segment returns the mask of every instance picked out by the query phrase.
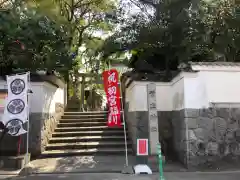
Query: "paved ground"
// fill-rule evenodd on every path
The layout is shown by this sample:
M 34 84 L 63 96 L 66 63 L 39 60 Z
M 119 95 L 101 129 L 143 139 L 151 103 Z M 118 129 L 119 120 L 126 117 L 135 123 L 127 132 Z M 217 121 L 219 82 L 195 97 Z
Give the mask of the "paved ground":
M 49 179 L 54 180 L 158 180 L 158 176 L 157 175 L 153 175 L 149 176 L 143 175 L 139 176 L 135 175 L 126 175 L 115 173 L 95 173 L 87 174 L 81 173 L 83 174 L 65 174 L 45 175 L 37 175 L 25 177 L 18 177 L 11 179 L 14 180 L 45 180 L 49 178 Z M 176 173 L 172 173 L 168 172 L 170 173 L 166 173 L 166 176 L 165 180 L 217 180 L 239 180 L 240 172 L 224 173 L 190 173 L 184 172 Z
M 70 172 L 75 173 L 102 172 L 102 173 L 106 172 L 111 173 L 118 173 L 122 171 L 125 164 L 125 157 L 123 156 L 73 156 L 75 157 L 71 157 L 53 158 L 39 159 L 32 161 L 31 162 L 28 166 L 34 169 L 34 173 L 61 173 L 65 172 L 66 173 Z M 182 165 L 175 163 L 168 163 L 168 164 L 164 166 L 164 171 L 179 172 L 186 171 L 186 169 L 182 167 Z M 132 166 L 136 165 L 134 156 L 129 156 L 129 165 Z M 156 163 L 149 163 L 151 164 L 151 168 L 154 172 L 155 171 L 159 168 L 158 167 Z
M 121 173 L 125 164 L 125 156 L 70 156 L 72 157 L 50 158 L 42 159 L 38 159 L 33 161 L 27 166 L 34 170 L 30 172 L 37 173 L 70 173 L 68 172 L 75 173 L 88 173 L 92 172 L 97 173 Z M 209 165 L 199 169 L 199 170 L 204 171 L 227 171 L 240 170 L 240 163 L 234 164 L 233 162 L 229 163 L 220 163 L 220 162 L 215 165 L 209 166 Z M 164 172 L 183 172 L 190 171 L 184 168 L 180 163 L 168 161 L 164 166 Z M 149 165 L 154 172 L 158 172 L 158 165 L 157 161 L 154 157 L 151 159 L 149 159 Z M 132 156 L 129 156 L 129 165 L 132 166 L 136 165 L 136 157 Z M 191 171 L 194 171 L 193 168 Z
M 12 171 L 8 171 L 0 170 L 0 180 L 3 179 L 10 177 L 14 177 L 18 175 L 20 171 L 21 170 Z
M 33 168 L 34 169 L 34 173 L 65 173 L 72 172 L 70 173 L 102 172 L 113 172 L 117 173 L 122 171 L 123 168 L 125 163 L 125 159 L 124 156 L 74 156 L 72 157 L 50 158 L 43 159 L 39 159 L 32 161 L 31 162 L 28 166 Z M 129 159 L 129 164 L 134 166 L 134 162 L 135 158 L 130 156 Z
M 37 174 L 26 177 L 16 177 L 18 172 L 5 172 L 0 170 L 0 180 L 10 177 L 13 177 L 12 180 L 46 180 L 46 178 L 51 178 L 51 180 L 157 180 L 158 178 L 157 174 L 147 176 L 125 175 L 118 173 L 122 171 L 126 159 L 122 156 L 107 156 L 109 157 L 99 156 L 96 157 L 92 156 L 80 156 L 78 157 L 52 158 L 50 159 L 39 159 L 31 162 L 28 166 L 33 168 L 32 172 Z M 216 172 L 183 172 L 186 170 L 177 164 L 174 163 L 165 165 L 165 180 L 225 180 L 240 180 L 240 171 Z M 134 161 L 134 156 L 129 158 L 130 165 L 133 165 Z M 104 173 L 98 173 L 100 172 L 106 172 Z

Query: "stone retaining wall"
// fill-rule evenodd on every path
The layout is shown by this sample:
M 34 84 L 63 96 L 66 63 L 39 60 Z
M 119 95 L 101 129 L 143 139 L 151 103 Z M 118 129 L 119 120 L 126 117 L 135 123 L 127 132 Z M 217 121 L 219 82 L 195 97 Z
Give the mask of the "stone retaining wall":
M 60 119 L 64 112 L 64 105 L 63 105 L 59 103 L 57 103 L 55 108 L 56 110 L 55 114 L 49 117 L 49 119 L 44 121 L 44 123 L 41 129 L 41 152 L 43 152 L 44 151 L 46 146 L 48 142 L 51 137 L 51 136 L 55 129 L 58 121 Z
M 125 116 L 128 129 L 128 132 L 132 142 L 134 152 L 136 152 L 137 144 L 137 139 L 140 138 L 148 138 L 148 112 L 142 111 L 129 112 L 128 109 L 128 105 L 126 105 L 125 112 L 126 113 Z
M 240 158 L 240 109 L 234 108 L 210 108 L 208 109 L 199 109 L 201 110 L 191 109 L 185 110 L 185 121 L 188 127 L 188 167 L 192 167 L 203 166 L 206 164 L 213 164 L 220 161 L 225 160 L 232 160 Z
M 62 115 L 64 111 L 64 105 L 60 104 L 56 104 L 56 110 L 55 114 L 33 113 L 30 114 L 29 129 L 29 151 L 33 157 L 41 154 L 44 150 L 50 137 L 54 130 L 58 121 Z M 17 155 L 17 150 L 19 137 L 15 137 L 7 135 L 6 135 L 1 143 L 0 151 L 1 155 L 7 156 L 11 155 Z M 27 137 L 25 133 L 24 135 L 21 136 L 21 152 L 24 153 L 26 152 L 26 141 Z M 26 129 L 26 123 L 24 128 Z
M 31 116 L 30 131 L 30 140 L 29 138 L 30 151 L 32 156 L 36 156 L 40 154 L 44 151 L 49 139 L 50 137 L 51 139 L 51 135 L 56 127 L 58 121 L 61 117 L 63 115 L 64 109 L 64 105 L 58 103 L 57 105 L 56 103 L 56 110 L 55 114 L 48 114 L 32 113 Z
M 128 131 L 128 135 L 130 139 L 131 139 L 133 152 L 136 154 L 137 152 L 137 139 L 140 138 L 147 138 L 149 137 L 148 118 L 148 112 L 146 111 L 140 111 L 130 112 L 128 108 L 130 104 L 126 103 L 124 112 L 125 114 L 125 120 L 127 124 Z M 146 164 L 148 160 L 147 161 L 147 157 L 141 156 L 137 157 L 136 158 L 136 162 L 140 164 Z
M 185 109 L 180 111 L 164 112 L 158 112 L 159 124 L 159 137 L 160 141 L 163 136 L 173 136 L 173 149 L 176 153 L 178 160 L 189 168 L 195 168 L 211 164 L 215 164 L 223 160 L 229 160 L 231 161 L 240 159 L 240 108 L 210 108 L 208 109 Z M 148 131 L 148 112 L 129 112 L 126 104 L 125 112 L 129 135 L 133 143 L 133 148 L 136 152 L 136 138 L 149 138 Z M 170 120 L 172 125 L 173 126 L 168 126 Z
M 184 119 L 184 110 L 180 110 L 182 111 L 173 111 L 172 114 L 172 119 L 173 129 L 173 142 L 174 150 L 176 153 L 177 159 L 183 164 L 187 164 L 187 152 L 186 129 L 186 125 Z

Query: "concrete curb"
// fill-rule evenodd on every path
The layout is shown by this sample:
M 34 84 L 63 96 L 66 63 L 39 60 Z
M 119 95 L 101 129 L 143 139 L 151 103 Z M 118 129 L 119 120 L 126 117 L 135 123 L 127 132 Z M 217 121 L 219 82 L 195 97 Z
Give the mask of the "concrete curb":
M 29 176 L 35 174 L 67 174 L 90 173 L 113 173 L 130 174 L 134 174 L 134 170 L 133 166 L 126 166 L 121 170 L 123 171 L 86 171 L 68 172 L 39 172 L 35 170 L 37 169 L 30 165 L 31 166 L 24 167 L 19 173 L 14 176 L 13 174 L 13 178 L 14 177 L 17 176 Z M 164 171 L 164 173 L 178 173 L 195 174 L 225 174 L 240 173 L 240 170 L 231 170 L 227 171 L 228 170 L 224 171 Z M 153 171 L 153 174 L 158 174 L 158 172 L 157 171 Z M 10 177 L 9 176 L 10 180 L 12 177 Z
M 124 174 L 134 174 L 134 170 L 133 166 L 125 166 L 122 171 L 121 173 Z
M 34 174 L 34 167 L 28 166 L 29 167 L 24 167 L 19 173 L 18 175 L 21 176 L 26 176 Z

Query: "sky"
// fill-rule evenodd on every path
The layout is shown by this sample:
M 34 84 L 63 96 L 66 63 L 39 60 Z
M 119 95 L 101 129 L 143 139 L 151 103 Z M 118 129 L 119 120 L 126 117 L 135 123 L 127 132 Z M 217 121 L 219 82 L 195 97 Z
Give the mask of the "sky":
M 138 2 L 138 0 L 119 0 L 123 2 L 120 3 L 127 5 L 126 7 L 129 7 L 125 10 L 128 11 L 128 15 L 133 15 L 137 13 L 142 12 L 142 9 L 140 8 L 136 5 Z M 152 10 L 149 8 L 148 10 L 148 14 L 151 13 Z

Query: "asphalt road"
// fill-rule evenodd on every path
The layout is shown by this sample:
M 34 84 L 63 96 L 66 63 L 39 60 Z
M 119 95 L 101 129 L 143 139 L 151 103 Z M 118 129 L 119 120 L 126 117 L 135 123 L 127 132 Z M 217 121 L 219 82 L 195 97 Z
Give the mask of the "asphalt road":
M 115 173 L 82 173 L 80 174 L 48 174 L 42 175 L 44 174 L 38 175 L 33 175 L 25 177 L 15 177 L 11 179 L 14 180 L 44 180 L 48 179 L 55 180 L 159 180 L 157 174 L 151 175 L 139 175 L 141 176 L 133 175 L 126 175 Z M 183 173 L 166 173 L 165 176 L 165 180 L 217 180 L 239 180 L 240 178 L 240 172 L 216 173 L 187 173 L 181 172 Z

